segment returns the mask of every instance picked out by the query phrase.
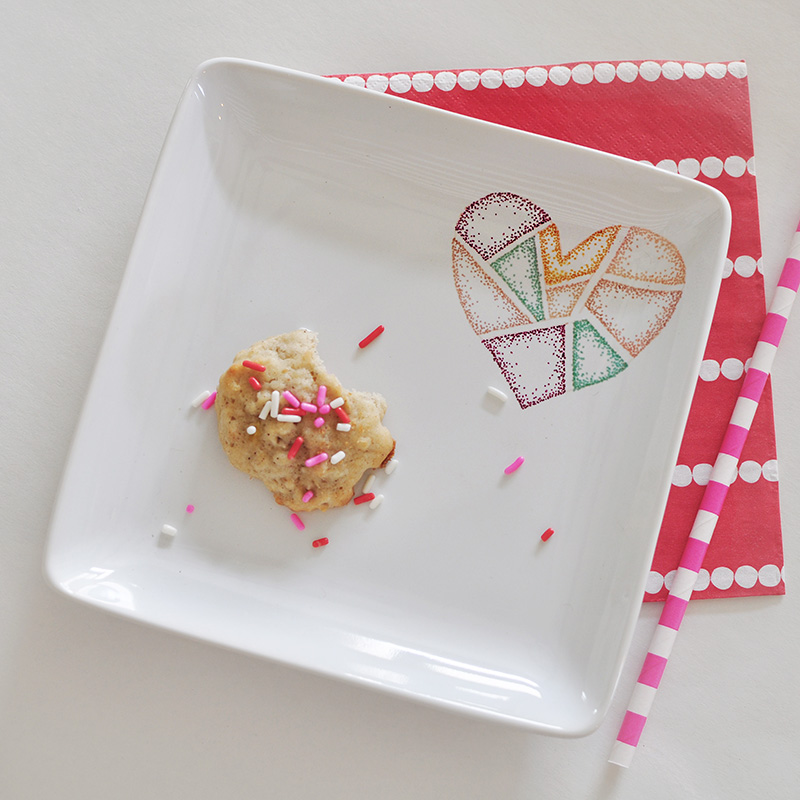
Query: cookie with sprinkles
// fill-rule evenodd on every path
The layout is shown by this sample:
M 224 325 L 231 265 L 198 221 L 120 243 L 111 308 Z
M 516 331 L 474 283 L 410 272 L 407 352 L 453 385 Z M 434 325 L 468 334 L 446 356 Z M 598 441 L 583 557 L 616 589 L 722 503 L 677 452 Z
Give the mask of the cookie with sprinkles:
M 334 375 L 328 371 L 317 352 L 318 335 L 311 331 L 301 329 L 257 342 L 238 354 L 220 379 L 215 404 L 220 442 L 232 465 L 246 474 L 263 482 L 278 503 L 294 511 L 326 510 L 346 505 L 353 498 L 356 485 L 367 470 L 384 467 L 394 455 L 395 441 L 383 422 L 388 405 L 380 394 L 345 389 Z

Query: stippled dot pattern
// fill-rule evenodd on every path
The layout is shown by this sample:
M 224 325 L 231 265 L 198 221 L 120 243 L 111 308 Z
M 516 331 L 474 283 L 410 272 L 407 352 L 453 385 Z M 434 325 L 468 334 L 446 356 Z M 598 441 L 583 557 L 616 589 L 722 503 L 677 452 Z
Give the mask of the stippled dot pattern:
M 468 322 L 488 350 L 522 409 L 570 392 L 603 383 L 619 375 L 650 345 L 671 319 L 681 299 L 686 267 L 677 247 L 660 234 L 641 227 L 616 224 L 594 231 L 565 252 L 561 232 L 548 213 L 530 200 L 505 191 L 486 195 L 467 206 L 456 223 L 451 252 L 455 288 Z

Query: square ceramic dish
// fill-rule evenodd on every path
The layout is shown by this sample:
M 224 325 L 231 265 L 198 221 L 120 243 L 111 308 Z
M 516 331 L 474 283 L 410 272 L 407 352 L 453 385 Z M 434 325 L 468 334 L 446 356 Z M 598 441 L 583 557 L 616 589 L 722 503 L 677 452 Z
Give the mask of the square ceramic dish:
M 82 602 L 200 639 L 455 710 L 560 735 L 584 735 L 596 727 L 607 709 L 632 635 L 717 294 L 730 226 L 728 202 L 712 188 L 651 167 L 325 79 L 256 63 L 222 59 L 201 64 L 187 86 L 164 145 L 60 489 L 50 531 L 45 572 L 56 587 Z M 217 439 L 215 413 L 191 406 L 200 391 L 213 388 L 237 351 L 253 342 L 300 326 L 319 332 L 321 356 L 347 387 L 381 392 L 389 401 L 386 423 L 397 441 L 398 469 L 375 482 L 384 504 L 306 514 L 302 533 L 265 489 L 230 467 Z M 356 343 L 380 323 L 386 332 L 366 349 Z M 503 469 L 521 455 L 527 460 L 511 475 Z M 165 522 L 178 530 L 172 541 L 159 534 Z M 488 385 L 505 391 L 506 403 L 487 394 Z M 322 549 L 310 544 L 324 535 L 331 543 Z

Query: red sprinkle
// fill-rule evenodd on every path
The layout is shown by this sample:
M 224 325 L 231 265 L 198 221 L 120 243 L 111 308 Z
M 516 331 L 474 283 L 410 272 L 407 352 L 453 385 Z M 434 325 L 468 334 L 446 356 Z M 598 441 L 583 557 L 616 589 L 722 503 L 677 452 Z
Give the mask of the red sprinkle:
M 305 530 L 305 525 L 297 514 L 293 513 L 290 518 L 299 531 Z
M 257 391 L 261 390 L 262 386 L 260 382 L 252 375 L 248 380 L 251 386 Z
M 248 360 L 244 360 L 241 366 L 261 372 L 266 371 L 266 367 L 256 362 Z
M 555 532 L 552 528 L 548 528 L 541 536 L 541 540 L 543 541 L 547 541 L 554 533 Z
M 317 548 L 325 546 L 329 544 L 329 539 L 326 537 L 322 537 L 312 542 L 313 547 Z
M 358 505 L 364 503 L 369 502 L 375 498 L 375 493 L 369 492 L 356 497 L 353 502 Z
M 380 325 L 375 329 L 363 339 L 359 343 L 359 348 L 364 348 L 377 338 L 377 337 L 383 333 L 385 329 L 383 325 Z
M 304 441 L 303 437 L 298 436 L 291 446 L 286 456 L 290 459 L 294 459 L 301 447 Z
M 336 414 L 343 423 L 348 424 L 351 422 L 350 418 L 341 406 L 334 409 Z

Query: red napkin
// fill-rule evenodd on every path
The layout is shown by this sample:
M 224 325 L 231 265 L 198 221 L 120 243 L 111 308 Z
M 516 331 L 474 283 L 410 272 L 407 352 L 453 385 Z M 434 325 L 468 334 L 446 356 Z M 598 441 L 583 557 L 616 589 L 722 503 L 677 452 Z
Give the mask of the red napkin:
M 689 417 L 644 599 L 664 599 L 690 530 L 740 388 L 743 369 L 753 350 L 766 312 L 746 64 L 740 61 L 704 64 L 668 61 L 580 63 L 499 70 L 473 70 L 334 76 L 345 81 L 448 110 L 648 162 L 692 177 L 722 191 L 731 203 L 733 223 L 726 270 Z M 768 381 L 742 455 L 739 475 L 730 489 L 693 597 L 721 597 L 784 594 L 783 560 L 771 387 Z

